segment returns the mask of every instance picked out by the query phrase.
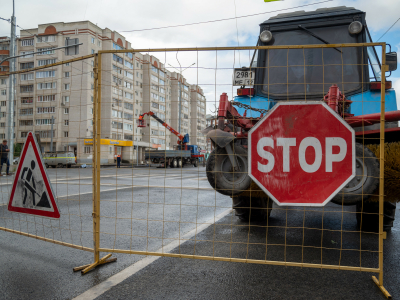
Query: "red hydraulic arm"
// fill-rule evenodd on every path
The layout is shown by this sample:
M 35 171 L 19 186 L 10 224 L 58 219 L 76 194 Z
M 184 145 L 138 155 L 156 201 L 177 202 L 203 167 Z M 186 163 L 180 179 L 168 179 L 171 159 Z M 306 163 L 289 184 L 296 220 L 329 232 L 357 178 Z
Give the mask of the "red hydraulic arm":
M 143 114 L 139 116 L 139 127 L 141 127 L 140 124 L 142 124 L 144 120 L 145 119 L 143 119 L 145 115 L 148 115 L 154 118 L 155 119 L 171 132 L 176 135 L 179 139 L 178 144 L 181 144 L 184 138 L 184 136 L 178 132 L 165 122 L 156 116 L 154 112 L 150 111 L 149 112 L 143 113 Z

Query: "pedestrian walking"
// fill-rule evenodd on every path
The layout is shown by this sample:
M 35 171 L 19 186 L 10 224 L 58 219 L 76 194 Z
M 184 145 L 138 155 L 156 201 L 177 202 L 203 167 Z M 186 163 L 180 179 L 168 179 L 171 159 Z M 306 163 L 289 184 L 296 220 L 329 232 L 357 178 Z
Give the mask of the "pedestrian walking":
M 9 149 L 7 145 L 7 140 L 3 140 L 3 142 L 0 146 L 0 155 L 1 159 L 0 172 L 0 176 L 2 176 L 1 171 L 4 163 L 7 165 L 6 170 L 6 174 L 9 175 L 10 175 L 9 170 L 10 162 L 9 164 L 8 154 L 10 150 Z
M 119 153 L 117 156 L 117 168 L 120 168 L 121 164 L 121 156 Z

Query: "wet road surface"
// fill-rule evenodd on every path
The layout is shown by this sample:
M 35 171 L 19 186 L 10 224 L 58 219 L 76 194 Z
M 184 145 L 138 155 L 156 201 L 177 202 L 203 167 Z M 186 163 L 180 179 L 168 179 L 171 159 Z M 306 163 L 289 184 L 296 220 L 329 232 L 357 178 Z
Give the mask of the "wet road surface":
M 378 257 L 378 235 L 357 232 L 353 206 L 342 211 L 340 206 L 328 204 L 323 211 L 299 208 L 288 210 L 275 207 L 268 222 L 243 223 L 236 218 L 232 212 L 214 223 L 213 218 L 231 207 L 231 198 L 214 193 L 206 180 L 204 168 L 170 169 L 101 169 L 101 247 L 127 250 L 154 251 L 175 241 L 181 244 L 171 251 L 176 253 L 251 259 L 317 263 L 370 267 L 377 267 Z M 371 279 L 372 273 L 315 269 L 171 258 L 160 258 L 98 297 L 100 299 L 281 299 L 385 299 Z M 69 248 L 6 232 L 0 231 L 1 243 L 0 269 L 1 287 L 4 299 L 72 299 L 145 257 L 136 255 L 113 254 L 119 261 L 98 268 L 84 276 L 73 272 L 71 268 L 93 262 L 93 253 Z M 8 212 L 6 205 L 12 178 L 4 176 L 0 182 L 0 226 L 92 248 L 92 169 L 48 169 L 61 211 L 61 221 L 52 221 Z M 384 285 L 396 300 L 400 298 L 400 263 L 397 250 L 400 246 L 400 224 L 398 220 L 385 242 L 385 268 Z M 189 238 L 183 237 L 186 233 L 204 224 L 208 227 Z

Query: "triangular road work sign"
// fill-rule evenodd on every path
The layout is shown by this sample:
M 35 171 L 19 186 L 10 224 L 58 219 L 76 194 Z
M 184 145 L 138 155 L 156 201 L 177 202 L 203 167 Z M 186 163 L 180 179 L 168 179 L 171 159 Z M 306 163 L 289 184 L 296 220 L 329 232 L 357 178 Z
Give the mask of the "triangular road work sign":
M 37 142 L 32 132 L 29 132 L 21 154 L 18 166 L 12 188 L 8 205 L 8 210 L 10 211 L 51 218 L 55 219 L 59 219 L 60 215 L 52 188 L 41 156 Z

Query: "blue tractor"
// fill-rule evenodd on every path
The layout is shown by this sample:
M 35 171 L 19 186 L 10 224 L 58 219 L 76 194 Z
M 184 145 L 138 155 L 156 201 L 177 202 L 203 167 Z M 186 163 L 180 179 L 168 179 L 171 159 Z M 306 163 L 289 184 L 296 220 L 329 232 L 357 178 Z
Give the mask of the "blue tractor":
M 385 58 L 388 70 L 381 72 L 380 56 L 374 46 L 355 47 L 278 49 L 260 49 L 255 51 L 249 67 L 234 70 L 233 84 L 240 87 L 233 101 L 228 101 L 227 93 L 222 94 L 220 98 L 216 127 L 208 129 L 207 136 L 211 139 L 214 149 L 207 162 L 207 178 L 212 187 L 220 193 L 232 197 L 237 216 L 243 220 L 268 218 L 272 208 L 272 203 L 269 199 L 248 175 L 247 144 L 247 132 L 279 101 L 302 101 L 306 100 L 325 101 L 334 94 L 339 99 L 333 108 L 356 132 L 356 160 L 360 167 L 355 177 L 331 202 L 341 205 L 357 205 L 357 220 L 363 219 L 363 224 L 377 227 L 378 217 L 367 212 L 376 212 L 378 208 L 377 202 L 371 201 L 379 187 L 379 164 L 374 145 L 379 143 L 379 128 L 381 104 L 381 76 L 389 77 L 391 72 L 397 69 L 397 54 L 390 49 Z M 277 15 L 260 24 L 260 33 L 257 46 L 264 46 L 368 43 L 372 42 L 366 21 L 366 13 L 354 8 L 342 6 L 307 12 L 303 11 Z M 385 142 L 391 143 L 391 156 L 400 156 L 400 129 L 398 125 L 400 114 L 396 102 L 396 95 L 389 80 L 385 86 Z M 395 187 L 385 189 L 386 196 L 384 225 L 386 230 L 392 228 L 399 190 Z M 393 170 L 392 174 L 400 174 L 400 170 Z M 385 165 L 385 172 L 392 167 Z

